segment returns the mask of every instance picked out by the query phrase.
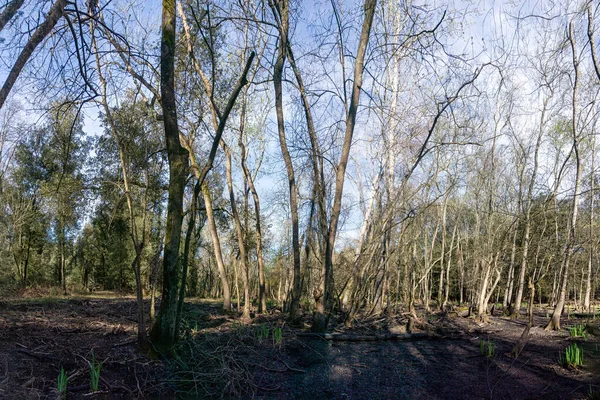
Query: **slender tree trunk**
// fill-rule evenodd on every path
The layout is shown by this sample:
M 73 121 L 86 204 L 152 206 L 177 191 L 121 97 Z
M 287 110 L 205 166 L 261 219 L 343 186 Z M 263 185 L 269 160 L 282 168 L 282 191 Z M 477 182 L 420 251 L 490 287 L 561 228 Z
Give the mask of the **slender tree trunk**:
M 261 221 L 261 208 L 258 193 L 255 187 L 252 175 L 246 164 L 246 158 L 247 154 L 243 139 L 243 135 L 245 130 L 246 99 L 247 95 L 247 89 L 243 96 L 242 109 L 240 120 L 240 134 L 238 143 L 241 153 L 241 164 L 245 178 L 248 183 L 253 199 L 256 217 L 255 226 L 256 231 L 255 235 L 258 267 L 259 285 L 259 312 L 263 313 L 267 311 L 264 267 L 263 246 L 263 239 Z
M 244 235 L 240 218 L 237 208 L 234 191 L 231 171 L 232 167 L 231 154 L 228 148 L 225 145 L 226 163 L 226 174 L 228 186 L 230 201 L 235 224 L 236 233 L 239 250 L 239 259 L 241 267 L 241 272 L 244 289 L 244 299 L 243 318 L 247 320 L 250 319 L 250 294 L 248 270 L 246 247 Z
M 534 154 L 534 164 L 532 173 L 528 187 L 527 196 L 525 200 L 525 213 L 523 245 L 521 264 L 519 278 L 519 284 L 516 299 L 513 307 L 512 318 L 519 318 L 525 278 L 530 241 L 531 221 L 531 212 L 533 201 L 533 191 L 537 177 L 538 161 L 538 157 L 539 151 L 542 141 L 545 123 L 545 118 L 546 108 L 550 99 L 550 96 L 545 99 L 541 115 L 539 131 Z
M 200 189 L 200 183 L 198 180 L 194 186 L 191 204 L 189 212 L 189 217 L 188 224 L 184 241 L 184 248 L 181 257 L 182 271 L 180 279 L 176 323 L 176 335 L 179 335 L 180 331 L 181 321 L 187 287 L 187 279 L 189 264 L 189 257 L 191 238 L 195 229 L 196 221 L 196 206 L 198 201 Z
M 64 295 L 67 295 L 66 280 L 66 273 L 65 269 L 66 263 L 65 246 L 66 248 L 65 241 L 65 229 L 61 227 L 61 231 L 60 254 L 60 260 L 61 280 L 63 292 Z
M 446 234 L 447 234 L 446 229 L 447 203 L 447 195 L 444 200 L 443 206 L 442 217 L 442 234 L 441 253 L 439 262 L 440 266 L 438 293 L 437 299 L 440 310 L 442 310 L 444 305 L 444 278 L 445 270 Z
M 576 173 L 575 184 L 567 242 L 562 263 L 562 276 L 558 300 L 554 309 L 552 316 L 545 329 L 548 330 L 560 330 L 560 318 L 564 308 L 567 290 L 569 267 L 571 259 L 573 246 L 575 241 L 575 232 L 578 213 L 578 208 L 580 184 L 580 171 L 581 167 L 580 163 L 578 143 L 579 139 L 577 128 L 577 102 L 579 71 L 579 62 L 577 58 L 575 36 L 572 20 L 569 26 L 569 39 L 573 57 L 574 77 L 572 103 L 572 122 L 573 150 L 575 155 L 576 167 Z
M 595 172 L 595 135 L 592 138 L 592 154 L 590 180 L 590 213 L 589 228 L 590 242 L 588 258 L 588 264 L 586 280 L 586 285 L 584 302 L 583 306 L 587 312 L 591 312 L 592 277 L 594 250 L 594 218 L 595 196 L 594 190 Z
M 511 307 L 512 301 L 512 297 L 514 281 L 514 272 L 516 249 L 516 240 L 518 231 L 515 227 L 514 231 L 511 249 L 511 254 L 508 274 L 507 276 L 507 280 L 503 302 L 503 307 L 505 315 L 509 315 L 510 313 L 509 307 Z
M 10 92 L 22 70 L 37 47 L 50 33 L 60 19 L 64 14 L 64 10 L 67 4 L 67 0 L 56 0 L 45 19 L 37 28 L 24 47 L 21 51 L 17 59 L 13 65 L 0 91 L 0 109 L 2 108 Z
M 102 72 L 102 68 L 95 36 L 94 35 L 95 31 L 93 23 L 90 21 L 90 31 L 92 35 L 92 46 L 96 54 L 96 64 L 98 77 L 100 81 L 102 89 L 101 101 L 111 133 L 118 147 L 119 157 L 125 192 L 124 194 L 127 202 L 130 223 L 130 233 L 135 252 L 135 257 L 131 265 L 134 273 L 136 284 L 136 297 L 138 312 L 137 318 L 138 326 L 138 345 L 141 349 L 146 347 L 146 330 L 143 297 L 143 289 L 141 275 L 141 255 L 145 244 L 143 239 L 144 233 L 142 231 L 142 240 L 140 240 L 136 223 L 136 217 L 129 182 L 129 176 L 128 157 L 125 153 L 125 149 L 120 137 L 118 129 L 113 118 L 112 111 L 108 104 L 107 97 L 107 84 Z M 141 206 L 144 211 L 146 203 Z M 145 212 L 143 218 L 145 220 Z
M 7 23 L 12 19 L 24 2 L 24 0 L 12 0 L 6 5 L 4 9 L 0 15 L 0 33 Z
M 336 168 L 335 190 L 329 226 L 325 242 L 325 254 L 318 291 L 314 294 L 316 303 L 312 329 L 315 332 L 325 332 L 329 321 L 331 308 L 330 299 L 333 286 L 333 256 L 341 207 L 346 168 L 348 162 L 356 120 L 362 84 L 364 61 L 377 2 L 377 0 L 366 0 L 364 4 L 365 16 L 359 42 L 354 69 L 354 80 L 349 109 L 346 118 L 346 128 L 340 161 Z
M 293 163 L 288 149 L 285 128 L 285 121 L 283 111 L 283 89 L 282 85 L 283 73 L 288 51 L 289 9 L 289 4 L 288 0 L 272 0 L 269 3 L 275 18 L 279 24 L 279 41 L 277 57 L 273 69 L 273 81 L 275 93 L 275 102 L 279 141 L 280 147 L 286 168 L 290 201 L 290 209 L 292 225 L 293 276 L 292 296 L 290 306 L 290 317 L 294 318 L 298 307 L 301 289 L 300 283 L 301 275 L 300 242 L 299 244 L 299 225 L 297 191 L 295 173 Z
M 177 111 L 174 81 L 175 70 L 176 20 L 176 0 L 163 0 L 162 7 L 161 64 L 161 97 L 169 170 L 168 204 L 163 265 L 163 288 L 161 306 L 151 333 L 152 344 L 156 350 L 169 356 L 174 354 L 174 346 L 176 337 L 177 297 L 178 280 L 180 265 L 179 254 L 183 213 L 183 199 L 188 166 L 188 152 L 181 146 L 177 118 Z
M 444 300 L 442 306 L 442 310 L 446 309 L 448 302 L 449 298 L 450 286 L 450 272 L 452 257 L 452 253 L 454 246 L 455 238 L 457 231 L 457 224 L 455 224 L 452 235 L 451 242 L 448 254 L 448 259 L 446 264 L 445 285 L 444 296 Z
M 210 191 L 207 184 L 204 184 L 202 188 L 208 223 L 212 241 L 218 270 L 220 275 L 223 292 L 223 310 L 227 312 L 231 311 L 231 305 L 230 290 L 222 254 L 220 241 L 214 216 L 214 213 Z

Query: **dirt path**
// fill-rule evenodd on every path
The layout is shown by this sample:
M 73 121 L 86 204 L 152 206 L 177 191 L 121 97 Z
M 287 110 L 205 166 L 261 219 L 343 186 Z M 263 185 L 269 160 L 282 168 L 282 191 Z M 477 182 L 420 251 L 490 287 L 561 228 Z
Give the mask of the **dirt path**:
M 135 350 L 135 302 L 129 298 L 74 298 L 66 300 L 17 300 L 0 302 L 0 399 L 57 398 L 56 381 L 61 366 L 70 377 L 68 398 L 173 398 L 236 397 L 268 399 L 575 399 L 592 398 L 600 393 L 600 345 L 595 337 L 577 341 L 584 348 L 585 366 L 578 370 L 565 368 L 558 363 L 559 355 L 573 341 L 566 332 L 545 332 L 540 327 L 545 319 L 546 309 L 537 311 L 530 339 L 517 361 L 508 355 L 524 327 L 524 322 L 494 316 L 489 324 L 478 324 L 469 318 L 430 316 L 428 326 L 435 332 L 436 338 L 405 341 L 346 342 L 296 336 L 301 330 L 289 328 L 278 314 L 258 318 L 248 327 L 232 317 L 220 315 L 216 302 L 198 301 L 187 304 L 185 338 L 178 349 L 181 359 L 176 362 L 153 360 Z M 401 319 L 389 318 L 363 324 L 347 334 L 366 334 L 391 331 L 404 323 Z M 91 394 L 89 387 L 89 364 L 93 350 L 96 360 L 103 360 L 100 393 Z M 480 354 L 480 341 L 493 343 L 493 357 Z M 567 326 L 584 322 L 576 318 L 562 322 Z M 275 332 L 280 329 L 282 340 L 276 339 Z

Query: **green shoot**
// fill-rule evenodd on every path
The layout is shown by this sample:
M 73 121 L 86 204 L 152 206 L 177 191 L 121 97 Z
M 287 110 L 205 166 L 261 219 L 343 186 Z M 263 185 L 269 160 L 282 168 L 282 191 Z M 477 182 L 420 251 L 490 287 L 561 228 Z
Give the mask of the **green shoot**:
M 480 339 L 479 344 L 479 346 L 480 354 L 485 356 L 489 358 L 493 358 L 495 355 L 496 345 L 493 341 L 489 341 L 489 340 L 485 341 Z
M 581 337 L 585 339 L 586 338 L 585 329 L 585 325 L 576 325 L 568 329 L 570 337 Z
M 561 354 L 558 361 L 565 366 L 577 367 L 582 366 L 584 361 L 583 356 L 583 348 L 578 347 L 576 343 L 573 343 L 566 348 L 564 358 Z
M 282 329 L 281 327 L 277 327 L 273 332 L 273 336 L 275 345 L 279 345 L 281 343 L 282 339 Z
M 96 365 L 94 354 L 92 350 L 92 360 L 90 365 L 91 369 L 90 372 L 90 385 L 91 389 L 93 392 L 97 392 L 99 387 L 100 374 L 102 365 L 102 361 L 97 364 Z
M 262 341 L 264 339 L 268 338 L 269 334 L 269 330 L 266 324 L 263 323 L 258 329 L 257 333 L 257 337 L 259 341 Z
M 57 383 L 57 388 L 61 398 L 66 398 L 67 390 L 68 379 L 67 375 L 62 367 L 61 366 L 60 374 L 59 372 Z

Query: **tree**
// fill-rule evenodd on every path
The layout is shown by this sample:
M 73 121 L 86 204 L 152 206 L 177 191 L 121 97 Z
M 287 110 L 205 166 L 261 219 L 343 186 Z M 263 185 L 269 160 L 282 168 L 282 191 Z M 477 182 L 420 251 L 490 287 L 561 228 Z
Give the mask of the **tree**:
M 377 2 L 376 0 L 366 0 L 364 4 L 365 15 L 359 42 L 356 60 L 354 66 L 354 78 L 351 97 L 346 119 L 344 140 L 339 163 L 336 168 L 335 192 L 325 244 L 325 257 L 322 268 L 320 282 L 318 289 L 315 293 L 316 311 L 313 318 L 312 331 L 317 332 L 325 332 L 330 316 L 333 279 L 333 255 L 341 208 L 341 204 L 346 170 L 355 127 L 362 85 L 364 62 Z
M 159 351 L 167 355 L 173 354 L 176 337 L 177 302 L 180 267 L 180 260 L 179 253 L 183 215 L 183 199 L 186 179 L 188 171 L 188 152 L 182 147 L 179 136 L 175 87 L 175 70 L 174 66 L 176 41 L 176 0 L 164 0 L 162 4 L 160 83 L 161 91 L 161 103 L 163 114 L 164 128 L 169 166 L 168 204 L 165 231 L 163 267 L 163 287 L 161 305 L 155 322 L 151 332 L 151 340 L 154 347 Z

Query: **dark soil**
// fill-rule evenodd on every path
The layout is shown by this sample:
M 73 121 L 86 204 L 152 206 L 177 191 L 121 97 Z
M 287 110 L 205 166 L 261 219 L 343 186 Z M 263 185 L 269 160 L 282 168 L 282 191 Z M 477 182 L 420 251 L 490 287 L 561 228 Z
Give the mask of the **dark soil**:
M 492 315 L 488 324 L 476 323 L 472 318 L 432 314 L 418 324 L 421 331 L 430 332 L 425 336 L 413 336 L 406 340 L 354 341 L 327 340 L 299 335 L 306 326 L 290 327 L 278 312 L 256 318 L 249 324 L 244 324 L 236 316 L 220 314 L 218 302 L 211 301 L 191 301 L 186 305 L 185 334 L 177 348 L 178 360 L 149 359 L 147 352 L 137 352 L 135 342 L 135 301 L 131 298 L 106 294 L 86 297 L 5 300 L 0 302 L 0 399 L 58 398 L 57 377 L 62 366 L 69 376 L 68 399 L 173 398 L 345 399 L 572 399 L 598 398 L 600 391 L 600 340 L 589 334 L 586 340 L 570 338 L 567 332 L 546 332 L 541 327 L 546 321 L 547 309 L 537 309 L 528 341 L 517 360 L 509 355 L 525 326 L 525 322 Z M 404 334 L 407 320 L 401 316 L 363 320 L 352 330 L 338 329 L 342 333 L 368 338 L 381 333 Z M 584 348 L 585 366 L 577 370 L 559 365 L 559 355 L 574 340 Z M 92 353 L 102 364 L 99 392 L 91 393 L 89 371 Z M 587 315 L 573 314 L 562 321 L 563 328 L 586 322 Z M 480 353 L 480 341 L 493 343 L 494 354 L 489 357 Z

